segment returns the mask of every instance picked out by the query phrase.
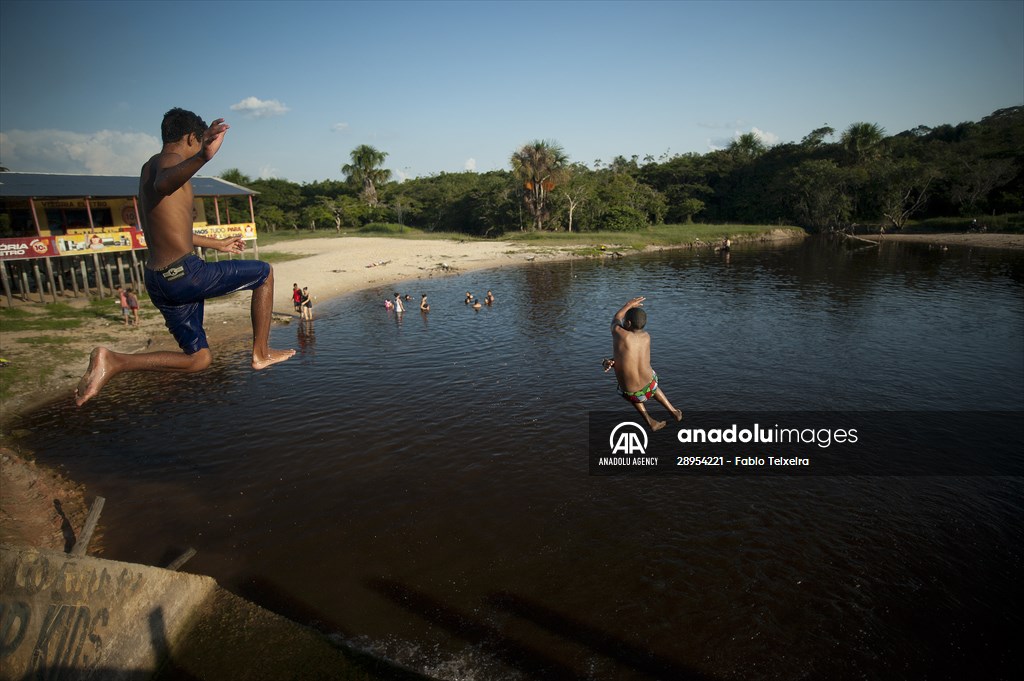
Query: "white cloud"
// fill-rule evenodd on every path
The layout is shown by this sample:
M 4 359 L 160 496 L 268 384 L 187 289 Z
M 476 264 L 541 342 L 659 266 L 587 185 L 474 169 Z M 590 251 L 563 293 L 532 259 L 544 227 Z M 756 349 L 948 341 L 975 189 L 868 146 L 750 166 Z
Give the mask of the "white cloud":
M 470 158 L 465 161 L 464 167 L 466 171 L 475 172 L 477 168 L 477 163 L 475 158 Z
M 268 164 L 261 167 L 258 175 L 259 179 L 273 179 L 279 177 L 279 169 Z
M 345 122 L 339 122 L 332 125 L 330 129 L 334 132 L 344 132 L 349 129 L 349 124 Z
M 135 175 L 149 158 L 160 151 L 162 145 L 159 139 L 149 134 L 104 130 L 93 133 L 81 133 L 58 130 L 12 130 L 0 134 L 0 164 L 15 172 L 75 173 L 106 175 Z
M 241 112 L 248 117 L 257 118 L 265 118 L 283 115 L 291 109 L 277 100 L 261 100 L 255 96 L 250 96 L 231 106 L 231 110 Z

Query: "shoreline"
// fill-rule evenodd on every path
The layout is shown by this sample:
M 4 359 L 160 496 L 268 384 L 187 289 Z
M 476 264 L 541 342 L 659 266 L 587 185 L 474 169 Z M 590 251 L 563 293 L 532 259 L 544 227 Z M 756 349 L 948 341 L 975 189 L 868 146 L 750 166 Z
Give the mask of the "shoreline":
M 576 258 L 617 257 L 646 252 L 714 247 L 712 243 L 700 241 L 617 252 L 612 245 L 606 254 L 580 253 L 596 244 L 550 245 L 538 242 L 403 239 L 371 236 L 329 236 L 277 243 L 259 248 L 259 254 L 288 253 L 299 258 L 273 263 L 275 284 L 272 327 L 299 320 L 291 301 L 291 284 L 308 287 L 315 306 L 352 293 L 406 281 L 455 276 L 482 270 L 565 261 Z M 64 398 L 69 400 L 88 363 L 89 354 L 98 344 L 124 353 L 179 349 L 167 331 L 160 313 L 143 298 L 141 326 L 123 330 L 116 305 L 105 318 L 73 330 L 57 332 L 30 331 L 5 333 L 4 357 L 15 363 L 50 363 L 44 349 L 19 345 L 41 335 L 57 335 L 68 341 L 70 353 L 54 367 L 38 388 L 16 390 L 4 400 L 0 421 L 0 435 L 6 439 L 11 425 L 19 416 Z M 214 355 L 251 338 L 250 293 L 245 291 L 206 301 L 204 323 Z M 767 229 L 761 234 L 732 238 L 735 244 L 803 239 L 806 235 L 797 229 Z M 17 302 L 15 307 L 38 308 L 39 302 Z M 61 303 L 85 305 L 86 299 L 68 298 Z
M 427 240 L 366 236 L 326 237 L 287 241 L 259 248 L 260 253 L 286 253 L 300 257 L 274 263 L 275 289 L 273 311 L 274 325 L 287 324 L 298 318 L 291 303 L 291 283 L 309 287 L 314 306 L 359 291 L 406 281 L 455 276 L 475 271 L 584 258 L 629 256 L 638 253 L 713 247 L 713 243 L 698 241 L 595 255 L 593 251 L 583 252 L 595 244 L 546 245 L 542 242 Z M 83 328 L 58 333 L 74 340 L 75 349 L 41 381 L 40 387 L 18 389 L 4 400 L 0 413 L 0 436 L 18 416 L 71 395 L 88 362 L 89 352 L 97 345 L 105 345 L 114 351 L 133 353 L 151 350 L 178 350 L 164 326 L 161 315 L 143 299 L 143 317 L 139 329 L 122 330 L 116 308 L 106 320 L 88 324 Z M 205 325 L 213 350 L 248 340 L 251 335 L 248 291 L 207 301 Z M 877 243 L 884 241 L 1024 250 L 1024 234 L 979 233 L 939 233 L 931 234 L 861 234 L 856 238 Z M 26 352 L 9 341 L 26 340 L 43 332 L 5 332 L 4 357 L 12 361 L 40 362 L 48 359 L 45 352 Z M 798 229 L 768 229 L 760 234 L 732 239 L 735 244 L 772 242 L 806 238 Z M 39 303 L 18 301 L 14 307 L 36 307 Z M 65 299 L 62 303 L 83 304 L 85 299 Z M 120 335 L 111 341 L 112 332 Z
M 945 232 L 941 233 L 927 234 L 898 233 L 881 235 L 876 233 L 872 234 L 856 235 L 856 238 L 877 243 L 890 242 L 919 243 L 943 246 L 958 246 L 1020 250 L 1024 250 L 1024 234 L 986 233 L 958 233 Z

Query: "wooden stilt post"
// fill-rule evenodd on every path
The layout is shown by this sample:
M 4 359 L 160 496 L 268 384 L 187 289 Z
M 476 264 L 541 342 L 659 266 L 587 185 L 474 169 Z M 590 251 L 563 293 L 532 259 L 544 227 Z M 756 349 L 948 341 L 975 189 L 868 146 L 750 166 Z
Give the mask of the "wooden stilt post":
M 85 556 L 87 550 L 105 502 L 104 497 L 96 497 L 91 507 L 84 526 L 80 535 L 71 550 L 71 555 L 78 556 Z
M 89 286 L 87 266 L 86 265 L 86 258 L 82 257 L 79 262 L 82 277 L 83 285 L 83 290 L 86 296 L 87 297 L 91 297 L 90 286 Z
M 8 303 L 8 307 L 13 307 L 13 298 L 11 288 L 11 283 L 9 279 L 8 269 L 6 261 L 0 261 L 0 279 L 2 279 L 2 283 L 3 291 Z
M 33 260 L 33 269 L 40 303 L 45 303 L 44 294 L 44 285 L 40 269 L 37 260 Z
M 93 261 L 95 269 L 95 277 L 100 299 L 101 298 L 105 298 L 106 296 L 102 279 L 102 270 L 100 262 L 99 255 L 93 252 Z
M 50 256 L 45 258 L 44 257 L 46 271 L 50 289 L 50 293 L 54 303 L 57 303 L 57 294 L 54 273 Z
M 68 272 L 69 272 L 75 299 L 79 297 L 79 289 L 77 281 L 77 275 L 75 267 L 74 259 L 73 258 L 69 260 L 70 264 Z
M 21 291 L 21 296 L 23 300 L 27 302 L 30 290 L 29 282 L 26 270 L 25 268 L 22 268 L 20 273 Z

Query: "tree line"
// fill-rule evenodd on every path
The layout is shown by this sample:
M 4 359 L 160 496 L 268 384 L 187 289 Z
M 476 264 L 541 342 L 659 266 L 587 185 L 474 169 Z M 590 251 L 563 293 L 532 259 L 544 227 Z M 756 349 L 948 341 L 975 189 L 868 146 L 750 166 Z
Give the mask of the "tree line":
M 428 230 L 491 236 L 520 230 L 637 231 L 654 224 L 705 223 L 794 224 L 815 232 L 841 229 L 857 224 L 898 231 L 912 219 L 958 216 L 967 219 L 1024 212 L 1024 106 L 995 111 L 981 121 L 916 128 L 889 136 L 875 123 L 855 123 L 840 133 L 827 125 L 810 132 L 799 142 L 769 146 L 753 133 L 738 136 L 726 148 L 709 152 L 597 160 L 588 165 L 573 161 L 556 141 L 536 140 L 511 153 L 508 170 L 439 174 L 397 182 L 385 166 L 387 153 L 365 144 L 355 148 L 341 169 L 342 179 L 299 184 L 282 179 L 250 179 L 234 168 L 220 177 L 260 192 L 254 203 L 259 229 L 360 229 L 376 223 L 392 223 Z

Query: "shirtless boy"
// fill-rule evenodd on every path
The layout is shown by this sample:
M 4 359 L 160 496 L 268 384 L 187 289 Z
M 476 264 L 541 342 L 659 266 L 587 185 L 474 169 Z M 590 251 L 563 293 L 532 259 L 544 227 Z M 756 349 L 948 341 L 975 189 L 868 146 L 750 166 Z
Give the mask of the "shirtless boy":
M 611 325 L 613 344 L 613 358 L 603 362 L 605 372 L 614 367 L 617 383 L 617 389 L 624 399 L 631 402 L 653 431 L 661 430 L 667 422 L 654 420 L 646 410 L 645 403 L 652 397 L 662 404 L 680 422 L 683 413 L 673 406 L 658 385 L 658 378 L 650 364 L 650 336 L 644 329 L 647 317 L 646 312 L 641 309 L 645 297 L 636 297 L 625 304 L 614 316 Z
M 240 237 L 213 238 L 197 235 L 192 232 L 193 192 L 190 180 L 219 150 L 229 126 L 220 118 L 208 126 L 197 114 L 177 108 L 165 113 L 161 128 L 163 149 L 143 166 L 140 177 L 139 194 L 141 224 L 149 251 L 145 272 L 145 282 L 151 301 L 163 314 L 167 328 L 181 347 L 182 353 L 166 351 L 132 354 L 119 353 L 100 346 L 93 350 L 88 368 L 75 391 L 75 403 L 80 406 L 99 393 L 106 383 L 119 373 L 132 371 L 197 372 L 210 366 L 212 356 L 203 326 L 204 300 L 242 290 L 252 290 L 251 313 L 253 334 L 252 367 L 259 370 L 293 357 L 295 350 L 274 350 L 268 346 L 274 286 L 272 266 L 262 261 L 236 260 L 207 263 L 193 253 L 195 247 L 210 248 L 229 254 L 242 253 L 245 244 Z

